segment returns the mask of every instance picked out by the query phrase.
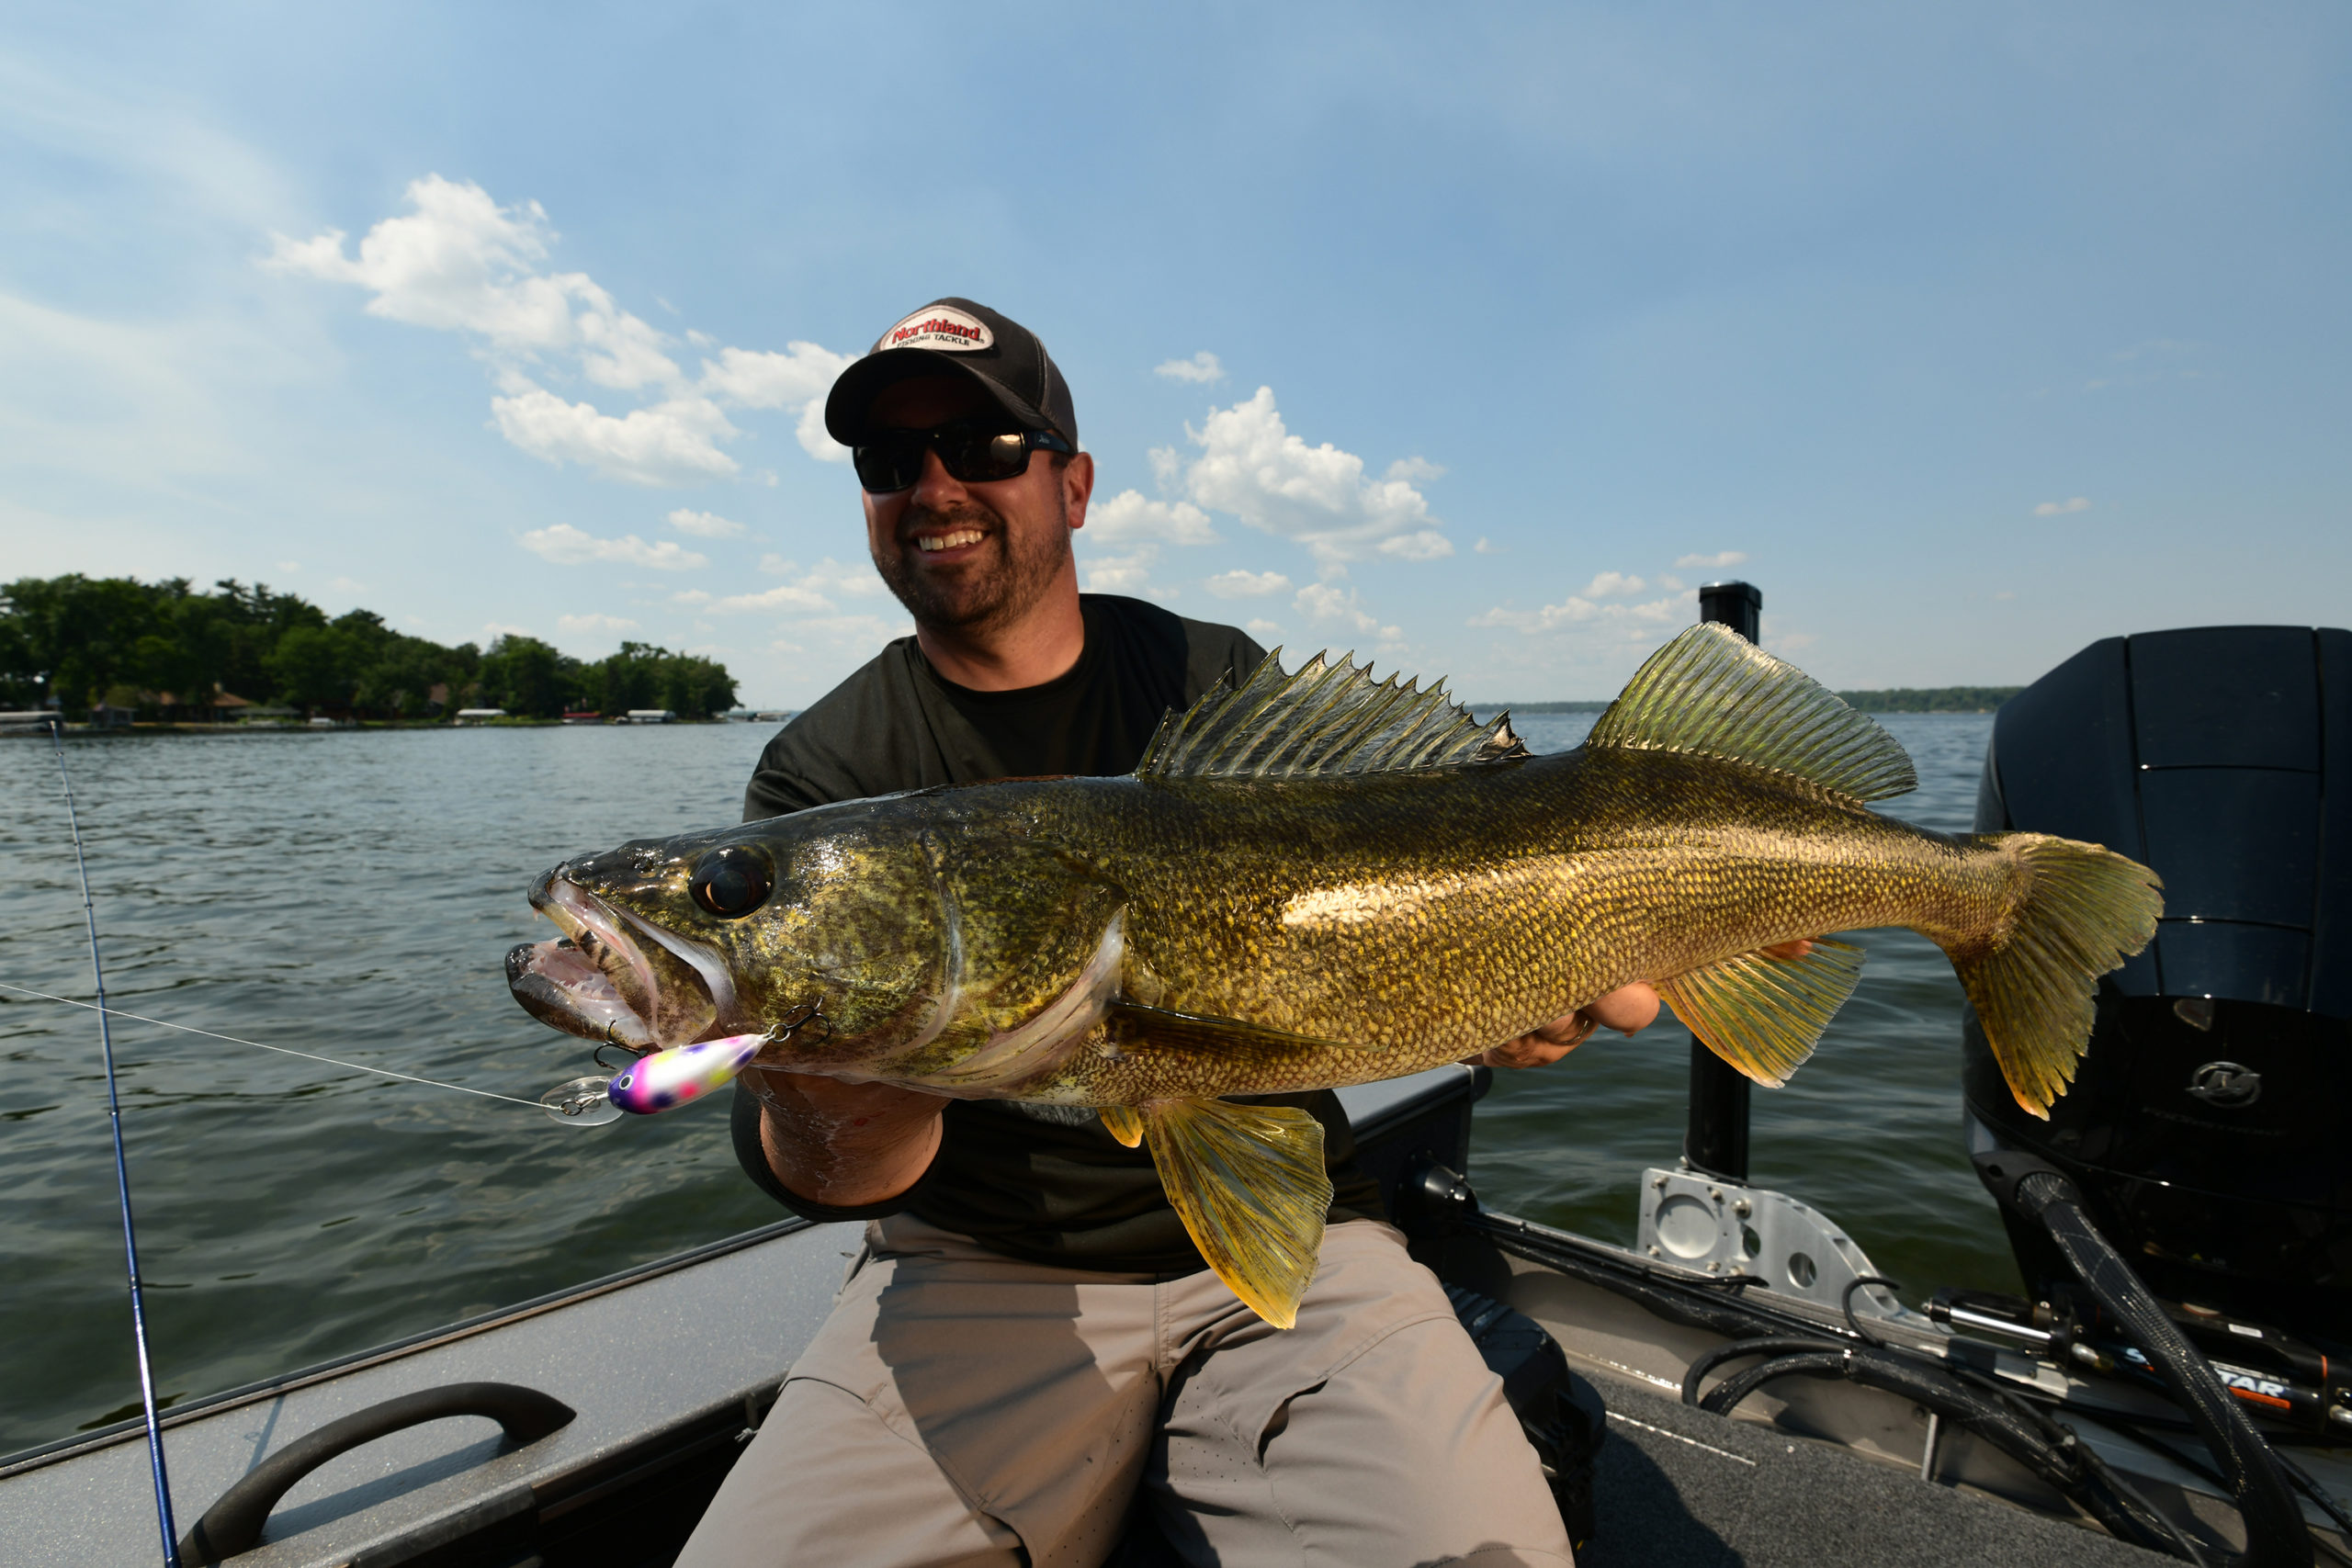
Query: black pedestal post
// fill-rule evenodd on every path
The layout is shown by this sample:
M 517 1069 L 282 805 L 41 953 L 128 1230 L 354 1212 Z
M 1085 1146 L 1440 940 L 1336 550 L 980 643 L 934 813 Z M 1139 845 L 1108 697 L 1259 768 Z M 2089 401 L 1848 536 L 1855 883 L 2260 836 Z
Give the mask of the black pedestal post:
M 1750 1081 L 1694 1039 L 1692 1043 L 1684 1157 L 1686 1164 L 1705 1174 L 1742 1183 L 1747 1179 L 1749 1165 Z M 1742 581 L 1704 585 L 1700 591 L 1700 620 L 1723 624 L 1752 642 L 1759 640 L 1761 591 Z

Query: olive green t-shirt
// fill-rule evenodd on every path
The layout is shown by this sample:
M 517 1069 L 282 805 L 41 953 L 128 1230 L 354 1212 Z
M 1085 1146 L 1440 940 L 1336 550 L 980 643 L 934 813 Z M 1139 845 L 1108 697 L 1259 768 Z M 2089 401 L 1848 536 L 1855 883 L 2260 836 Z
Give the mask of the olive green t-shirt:
M 1077 665 L 1051 682 L 1015 691 L 982 692 L 957 686 L 936 673 L 910 637 L 899 639 L 779 732 L 764 750 L 745 797 L 745 820 L 899 791 L 998 778 L 1131 773 L 1168 708 L 1185 708 L 1226 675 L 1238 686 L 1265 656 L 1238 628 L 1190 620 L 1131 597 L 1081 595 L 1087 641 Z M 940 1149 L 924 1179 L 896 1201 L 850 1211 L 816 1204 L 786 1190 L 769 1168 L 759 1141 L 759 1103 L 740 1086 L 733 1114 L 736 1154 L 755 1182 L 795 1212 L 820 1219 L 869 1217 L 903 1210 L 1016 1258 L 1090 1269 L 1176 1274 L 1205 1267 L 1163 1193 L 1148 1152 L 1120 1145 L 1091 1111 L 992 1100 L 950 1100 Z M 1251 1102 L 1306 1108 L 1321 1121 L 1334 1194 L 1330 1220 L 1384 1216 L 1378 1187 L 1354 1165 L 1351 1131 L 1334 1093 L 1250 1097 Z

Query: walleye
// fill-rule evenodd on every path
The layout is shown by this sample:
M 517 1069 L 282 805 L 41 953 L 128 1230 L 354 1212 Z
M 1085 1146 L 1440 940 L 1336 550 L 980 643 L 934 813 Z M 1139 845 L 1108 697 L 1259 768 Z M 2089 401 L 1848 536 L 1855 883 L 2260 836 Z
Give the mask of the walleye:
M 1483 729 L 1445 697 L 1318 657 L 1289 675 L 1271 655 L 1238 691 L 1221 687 L 1164 723 L 1133 776 L 1002 781 L 856 801 L 573 859 L 540 878 L 530 898 L 566 935 L 509 955 L 516 998 L 543 1021 L 582 1036 L 660 1048 L 775 1029 L 762 1065 L 933 1091 L 1092 1108 L 1125 1145 L 1148 1144 L 1168 1195 L 1211 1268 L 1267 1321 L 1287 1327 L 1315 1268 L 1330 1190 L 1313 1117 L 1223 1098 L 1343 1086 L 1410 1074 L 1515 1038 L 1629 982 L 1652 981 L 1692 1033 L 1754 1081 L 1777 1087 L 1805 1059 L 1858 980 L 1860 951 L 1831 941 L 1792 961 L 1758 950 L 1826 931 L 1900 925 L 1927 935 L 1949 954 L 2018 1103 L 2040 1115 L 2068 1086 L 2091 1029 L 2094 980 L 2147 943 L 2162 906 L 2154 873 L 2102 848 L 2033 833 L 1948 837 L 1876 815 L 1865 804 L 1915 788 L 1911 761 L 1893 738 L 1799 671 L 1719 626 L 1699 625 L 1651 656 L 1576 751 L 1532 757 L 1501 718 Z

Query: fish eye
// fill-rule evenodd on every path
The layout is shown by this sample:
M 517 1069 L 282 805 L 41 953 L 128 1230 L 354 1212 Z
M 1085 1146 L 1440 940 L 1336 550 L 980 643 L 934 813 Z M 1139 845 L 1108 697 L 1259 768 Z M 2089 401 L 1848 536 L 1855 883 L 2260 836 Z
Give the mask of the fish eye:
M 757 910 L 767 899 L 774 888 L 774 874 L 767 857 L 756 850 L 742 846 L 729 846 L 710 852 L 698 863 L 690 877 L 689 891 L 695 902 L 707 912 L 723 919 L 739 919 Z

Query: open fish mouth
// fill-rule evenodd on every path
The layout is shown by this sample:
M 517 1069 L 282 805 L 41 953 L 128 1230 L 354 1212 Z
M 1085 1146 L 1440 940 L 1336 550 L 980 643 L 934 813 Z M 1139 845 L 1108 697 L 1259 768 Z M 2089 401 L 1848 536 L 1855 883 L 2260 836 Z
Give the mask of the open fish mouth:
M 557 940 L 517 946 L 506 957 L 509 988 L 524 1010 L 565 1033 L 642 1050 L 674 1046 L 696 1041 L 736 1010 L 735 987 L 723 962 L 707 947 L 670 932 L 607 902 L 570 879 L 560 867 L 541 876 L 529 891 L 530 902 L 564 933 Z

